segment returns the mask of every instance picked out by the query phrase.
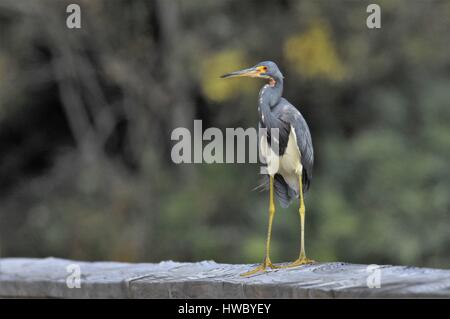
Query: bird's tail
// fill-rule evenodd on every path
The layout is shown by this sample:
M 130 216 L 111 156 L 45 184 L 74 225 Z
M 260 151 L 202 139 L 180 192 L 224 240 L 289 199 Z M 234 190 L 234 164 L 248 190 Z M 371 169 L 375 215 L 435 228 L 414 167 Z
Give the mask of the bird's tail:
M 280 174 L 275 174 L 274 179 L 274 186 L 275 196 L 283 208 L 287 208 L 295 198 L 299 197 L 298 196 L 295 191 L 291 189 Z M 256 186 L 253 190 L 265 191 L 269 189 L 269 181 L 270 183 L 269 175 L 263 175 L 263 176 L 258 186 Z

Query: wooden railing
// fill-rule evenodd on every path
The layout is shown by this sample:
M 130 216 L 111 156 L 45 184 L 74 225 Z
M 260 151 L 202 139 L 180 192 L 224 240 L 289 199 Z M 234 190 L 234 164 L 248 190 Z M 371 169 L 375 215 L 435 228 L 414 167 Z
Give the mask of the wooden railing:
M 239 274 L 250 269 L 251 265 L 238 265 L 220 264 L 210 261 L 191 263 L 181 263 L 169 261 L 153 264 L 133 264 L 113 262 L 85 262 L 50 258 L 40 259 L 18 258 L 0 259 L 0 297 L 77 298 L 337 298 L 362 298 L 373 297 L 377 298 L 404 297 L 450 297 L 450 270 L 382 265 L 363 265 L 338 262 L 313 264 L 289 269 L 274 270 L 247 278 L 242 278 Z

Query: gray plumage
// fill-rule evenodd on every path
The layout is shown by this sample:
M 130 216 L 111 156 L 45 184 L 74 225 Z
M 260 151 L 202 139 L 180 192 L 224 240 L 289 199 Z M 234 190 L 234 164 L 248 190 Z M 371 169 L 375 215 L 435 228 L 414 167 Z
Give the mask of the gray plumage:
M 278 128 L 279 136 L 279 141 L 278 148 L 280 156 L 283 156 L 287 146 L 290 134 L 291 128 L 293 128 L 297 137 L 297 145 L 301 155 L 303 193 L 309 189 L 312 178 L 312 173 L 314 161 L 314 154 L 311 135 L 309 128 L 304 118 L 298 109 L 281 96 L 283 88 L 283 76 L 274 62 L 263 62 L 257 65 L 264 65 L 268 67 L 268 74 L 275 79 L 275 83 L 274 87 L 264 86 L 260 92 L 258 109 L 260 117 L 259 128 L 267 128 L 267 135 L 268 143 L 270 143 L 270 128 Z M 300 195 L 289 186 L 280 174 L 274 175 L 274 185 L 275 195 L 277 199 L 283 207 L 288 207 L 292 201 Z M 265 175 L 261 186 L 268 189 L 269 181 L 269 176 Z
M 298 198 L 298 181 L 292 180 L 294 174 L 301 174 L 296 171 L 300 164 L 302 165 L 302 177 L 303 193 L 308 190 L 311 182 L 314 157 L 311 136 L 308 126 L 302 115 L 295 107 L 282 97 L 283 89 L 283 76 L 278 67 L 274 62 L 266 61 L 258 64 L 253 67 L 223 75 L 222 78 L 244 76 L 268 79 L 269 83 L 260 90 L 258 102 L 259 121 L 260 135 L 258 139 L 258 149 L 261 150 L 261 142 L 263 136 L 267 143 L 282 161 L 286 158 L 286 162 L 291 166 L 284 173 L 284 177 L 278 170 L 274 175 L 274 188 L 276 197 L 283 207 L 287 207 L 294 198 Z M 273 139 L 275 144 L 271 145 L 271 129 L 278 129 L 278 140 Z M 260 187 L 268 188 L 269 180 L 269 175 L 266 175 Z M 291 138 L 296 138 L 296 151 L 292 150 L 292 144 L 288 144 Z M 283 158 L 287 149 L 293 153 Z M 300 163 L 296 154 L 298 150 L 300 154 Z M 294 129 L 295 137 L 290 131 Z M 284 180 L 287 175 L 290 180 Z M 261 130 L 262 127 L 267 130 Z M 263 149 L 267 150 L 264 145 Z
M 282 96 L 283 90 L 283 76 L 276 64 L 267 60 L 253 67 L 223 75 L 224 78 L 242 76 L 267 79 L 268 83 L 260 90 L 258 102 L 259 124 L 258 150 L 267 170 L 262 187 L 270 187 L 269 206 L 269 219 L 266 246 L 266 253 L 263 263 L 254 269 L 243 274 L 244 277 L 263 271 L 268 267 L 277 268 L 271 261 L 269 256 L 272 225 L 275 212 L 274 197 L 278 200 L 283 207 L 288 207 L 294 198 L 300 197 L 299 213 L 301 229 L 300 253 L 298 259 L 292 263 L 281 268 L 298 266 L 315 262 L 305 256 L 304 237 L 305 208 L 303 195 L 310 187 L 314 157 L 311 136 L 307 123 L 300 112 Z

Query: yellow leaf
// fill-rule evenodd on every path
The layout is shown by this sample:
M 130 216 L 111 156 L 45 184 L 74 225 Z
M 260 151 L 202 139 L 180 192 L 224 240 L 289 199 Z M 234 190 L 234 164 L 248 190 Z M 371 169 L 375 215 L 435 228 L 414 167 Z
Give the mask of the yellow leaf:
M 311 78 L 322 78 L 335 81 L 341 80 L 345 76 L 346 72 L 345 68 L 337 53 L 329 31 L 326 25 L 322 22 L 316 22 L 304 33 L 290 37 L 286 42 L 284 46 L 284 54 L 286 58 L 297 72 L 303 76 Z
M 246 61 L 242 52 L 238 50 L 226 50 L 210 56 L 204 60 L 202 64 L 201 85 L 205 96 L 212 101 L 218 102 L 222 102 L 239 95 L 243 92 L 247 93 L 251 91 L 255 91 L 255 83 L 248 79 L 221 79 L 220 76 L 227 73 L 251 66 Z

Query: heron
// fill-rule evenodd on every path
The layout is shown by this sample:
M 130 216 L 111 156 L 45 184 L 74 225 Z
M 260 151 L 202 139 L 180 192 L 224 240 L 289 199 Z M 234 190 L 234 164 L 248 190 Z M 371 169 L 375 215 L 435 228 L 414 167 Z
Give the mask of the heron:
M 267 165 L 267 173 L 264 178 L 263 187 L 268 185 L 269 193 L 269 217 L 265 253 L 262 264 L 254 269 L 242 274 L 243 277 L 266 271 L 267 269 L 286 268 L 312 263 L 315 261 L 306 257 L 305 249 L 305 211 L 304 194 L 309 188 L 311 182 L 314 159 L 314 154 L 311 135 L 308 125 L 299 110 L 286 100 L 283 96 L 283 75 L 277 65 L 271 61 L 263 61 L 252 67 L 222 75 L 221 78 L 242 77 L 261 78 L 268 82 L 260 89 L 258 103 L 259 126 L 258 146 L 262 159 Z M 287 208 L 295 199 L 299 199 L 300 235 L 300 251 L 298 259 L 286 265 L 276 265 L 271 262 L 270 255 L 270 245 L 273 219 L 275 214 L 274 196 L 278 200 L 282 207 Z M 271 135 L 274 130 L 278 133 L 278 139 Z

